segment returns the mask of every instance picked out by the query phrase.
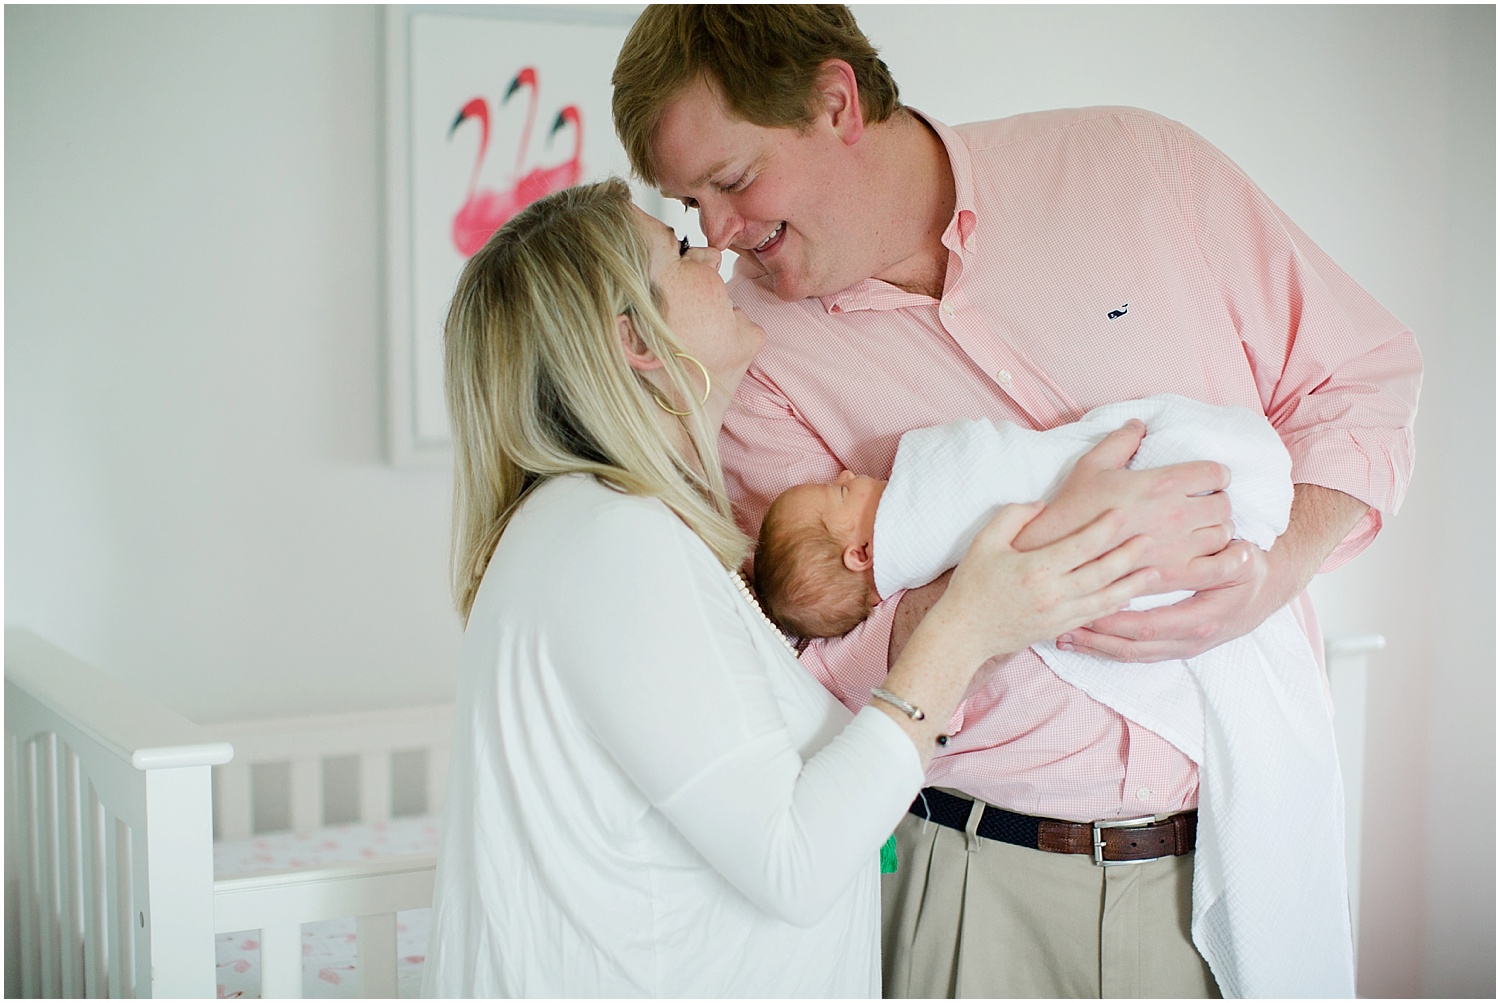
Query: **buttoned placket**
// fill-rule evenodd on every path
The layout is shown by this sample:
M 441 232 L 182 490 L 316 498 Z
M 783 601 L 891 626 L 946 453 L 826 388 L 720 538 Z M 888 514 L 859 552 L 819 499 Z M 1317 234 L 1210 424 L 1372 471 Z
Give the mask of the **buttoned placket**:
M 1122 719 L 1127 730 L 1127 745 L 1124 758 L 1125 773 L 1122 780 L 1120 813 L 1121 817 L 1146 813 L 1159 814 L 1178 810 L 1180 805 L 1160 803 L 1160 793 L 1166 785 L 1163 777 L 1156 775 L 1137 757 L 1131 754 L 1134 743 L 1130 740 L 1140 726 L 1127 719 Z
M 943 295 L 937 304 L 938 323 L 970 358 L 989 375 L 999 390 L 1024 412 L 1034 419 L 1044 417 L 1035 413 L 1035 403 L 1023 399 L 1015 376 L 1025 368 L 1011 350 L 1005 340 L 984 321 L 980 312 L 968 302 L 964 290 L 963 275 L 967 261 L 978 245 L 977 224 L 971 211 L 957 214 L 944 235 L 944 246 L 950 251 Z

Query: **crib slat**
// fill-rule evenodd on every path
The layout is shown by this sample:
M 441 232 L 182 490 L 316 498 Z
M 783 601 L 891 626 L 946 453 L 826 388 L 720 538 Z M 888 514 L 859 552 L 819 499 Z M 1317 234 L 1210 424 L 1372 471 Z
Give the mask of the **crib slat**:
M 63 995 L 68 998 L 83 998 L 83 921 L 82 830 L 79 758 L 71 748 L 63 746 L 59 844 L 60 866 L 60 914 L 59 918 L 61 981 Z
M 322 763 L 319 757 L 299 757 L 291 761 L 290 768 L 291 796 L 291 819 L 293 831 L 305 834 L 321 826 L 323 819 Z
M 360 995 L 364 998 L 395 998 L 397 994 L 397 916 L 393 913 L 357 917 L 356 922 L 356 939 L 357 969 L 360 979 Z
M 37 787 L 38 751 L 35 741 L 12 747 L 18 775 L 16 789 L 18 813 L 16 823 L 22 837 L 18 846 L 21 920 L 21 978 L 24 995 L 28 998 L 40 997 L 40 946 L 38 933 L 41 913 L 39 884 L 40 868 L 37 852 L 39 804 Z
M 39 766 L 40 804 L 38 833 L 39 861 L 41 865 L 40 899 L 41 907 L 41 978 L 42 994 L 48 998 L 61 997 L 60 927 L 59 922 L 60 906 L 58 868 L 58 774 L 56 760 L 56 735 L 49 733 L 39 740 Z
M 84 989 L 87 998 L 102 998 L 108 995 L 107 915 L 106 872 L 106 813 L 93 784 L 86 781 L 85 811 L 86 815 L 84 865 L 85 902 L 84 935 L 85 948 Z
M 132 833 L 123 820 L 116 818 L 110 828 L 109 875 L 106 884 L 114 902 L 109 916 L 110 996 L 114 998 L 130 998 L 135 996 L 135 917 L 133 887 Z
M 178 998 L 214 996 L 213 879 L 210 766 L 205 765 L 145 771 L 145 806 L 150 828 L 138 835 L 140 844 L 136 853 L 137 920 L 143 936 L 138 945 L 137 976 L 145 995 Z
M 248 838 L 252 834 L 251 807 L 251 769 L 249 764 L 231 763 L 213 768 L 215 786 L 213 799 L 220 829 L 219 838 L 226 840 L 239 840 Z
M 450 747 L 444 744 L 431 747 L 427 750 L 427 772 L 426 809 L 429 814 L 439 814 L 443 811 L 450 760 Z
M 261 972 L 261 994 L 264 999 L 281 998 L 285 999 L 302 998 L 302 956 L 300 923 L 263 927 L 260 938 Z
M 8 728 L 5 735 L 4 824 L 4 876 L 5 888 L 4 915 L 6 919 L 4 934 L 4 957 L 10 963 L 4 966 L 4 993 L 6 998 L 17 998 L 22 994 L 21 971 L 20 927 L 22 916 L 20 897 L 23 889 L 19 828 L 21 821 L 18 798 L 19 786 L 18 745 L 15 737 Z
M 390 752 L 386 749 L 359 755 L 360 795 L 360 819 L 366 822 L 388 821 L 391 816 L 392 796 Z

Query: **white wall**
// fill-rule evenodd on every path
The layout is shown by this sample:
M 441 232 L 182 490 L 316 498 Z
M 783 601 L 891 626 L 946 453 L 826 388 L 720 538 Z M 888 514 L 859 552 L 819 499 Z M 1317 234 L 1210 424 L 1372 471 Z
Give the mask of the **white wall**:
M 27 625 L 80 656 L 139 683 L 188 715 L 207 720 L 260 715 L 293 706 L 330 710 L 449 699 L 459 628 L 445 597 L 448 478 L 442 471 L 391 469 L 382 460 L 381 13 L 356 7 L 10 7 L 6 8 L 6 270 L 7 622 Z
M 6 8 L 6 615 L 203 720 L 444 700 L 450 691 L 458 632 L 446 600 L 447 476 L 439 470 L 393 470 L 382 462 L 381 10 L 363 7 L 10 8 Z M 1327 631 L 1385 633 L 1391 646 L 1373 662 L 1360 992 L 1369 996 L 1494 995 L 1494 12 L 1493 7 L 870 7 L 854 8 L 915 106 L 954 122 L 1044 107 L 1105 103 L 1147 106 L 1188 123 L 1231 155 L 1343 266 L 1417 331 L 1427 360 L 1416 476 L 1405 507 L 1369 552 L 1316 587 Z

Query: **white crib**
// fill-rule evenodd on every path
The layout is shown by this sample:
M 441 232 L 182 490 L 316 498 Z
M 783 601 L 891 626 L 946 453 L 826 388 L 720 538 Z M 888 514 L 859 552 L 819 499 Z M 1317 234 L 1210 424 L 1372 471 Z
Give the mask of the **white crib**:
M 302 996 L 302 923 L 356 916 L 359 994 L 370 999 L 396 996 L 396 912 L 430 906 L 435 859 L 431 853 L 214 880 L 214 829 L 226 840 L 252 836 L 254 813 L 275 783 L 251 784 L 255 769 L 281 762 L 285 808 L 278 816 L 300 833 L 321 827 L 329 805 L 342 804 L 343 820 L 387 820 L 393 808 L 392 762 L 425 762 L 424 776 L 402 798 L 435 813 L 440 810 L 453 708 L 443 706 L 201 728 L 25 630 L 6 630 L 6 997 L 215 997 L 215 935 L 224 932 L 259 929 L 261 992 L 266 999 Z M 357 791 L 324 791 L 325 765 L 356 757 Z
M 260 929 L 262 996 L 294 999 L 302 994 L 300 924 L 357 916 L 359 995 L 376 998 L 396 996 L 396 912 L 430 905 L 435 861 L 431 853 L 215 881 L 212 839 L 241 838 L 253 832 L 252 771 L 261 764 L 288 763 L 291 828 L 304 832 L 321 826 L 337 793 L 367 821 L 390 817 L 393 752 L 425 751 L 425 809 L 440 811 L 452 707 L 300 718 L 202 729 L 24 630 L 6 631 L 6 997 L 214 997 L 216 933 Z M 1346 790 L 1351 901 L 1358 944 L 1358 883 L 1363 782 L 1364 706 L 1368 655 L 1384 646 L 1382 637 L 1329 638 L 1326 648 Z M 324 790 L 325 762 L 358 756 L 357 792 Z

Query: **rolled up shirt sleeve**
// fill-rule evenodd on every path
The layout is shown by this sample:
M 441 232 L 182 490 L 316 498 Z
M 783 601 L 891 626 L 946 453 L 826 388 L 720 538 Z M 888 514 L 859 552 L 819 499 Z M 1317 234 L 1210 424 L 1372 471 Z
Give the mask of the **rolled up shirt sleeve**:
M 1148 155 L 1168 164 L 1163 176 L 1184 179 L 1179 192 L 1197 241 L 1237 327 L 1267 415 L 1291 453 L 1293 481 L 1339 490 L 1367 504 L 1371 508 L 1332 553 L 1321 570 L 1332 570 L 1361 552 L 1379 531 L 1382 515 L 1398 511 L 1411 475 L 1414 455 L 1412 428 L 1421 383 L 1422 361 L 1413 333 L 1343 271 L 1227 157 L 1192 131 L 1178 125 L 1175 130 L 1138 131 Z

